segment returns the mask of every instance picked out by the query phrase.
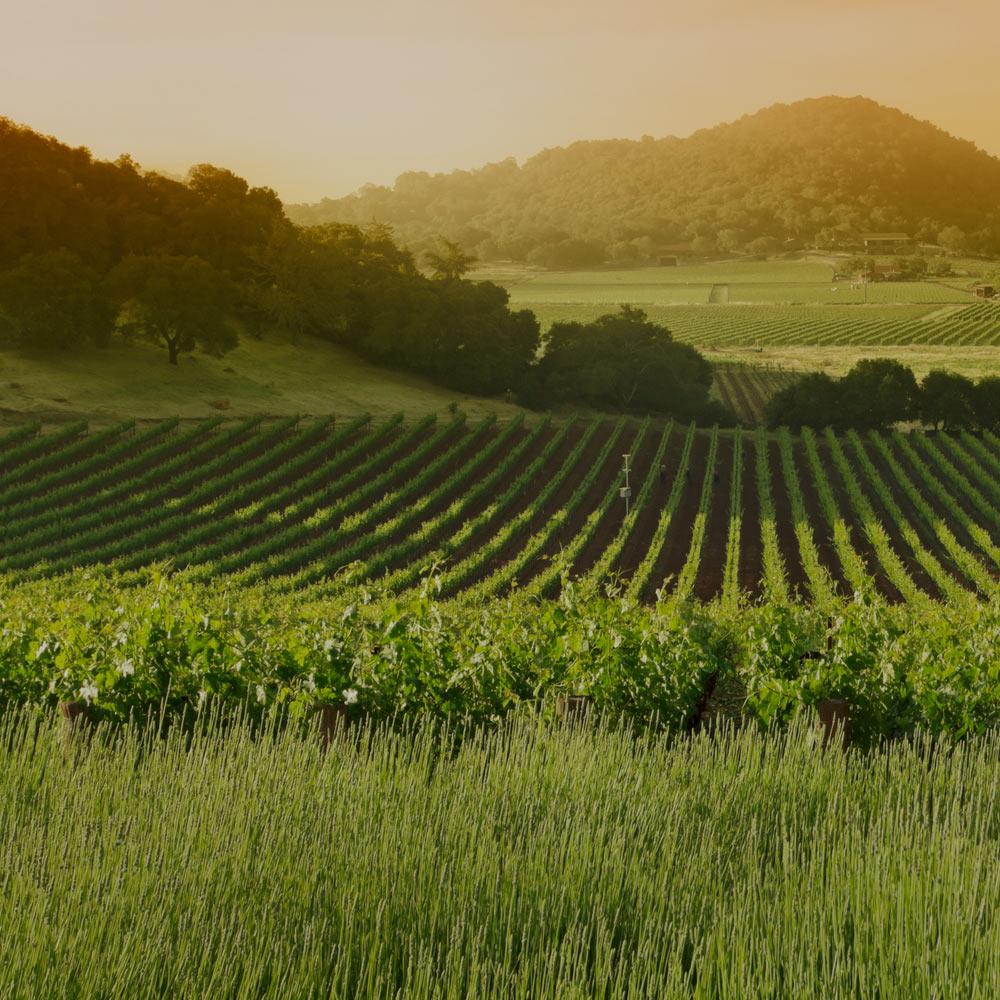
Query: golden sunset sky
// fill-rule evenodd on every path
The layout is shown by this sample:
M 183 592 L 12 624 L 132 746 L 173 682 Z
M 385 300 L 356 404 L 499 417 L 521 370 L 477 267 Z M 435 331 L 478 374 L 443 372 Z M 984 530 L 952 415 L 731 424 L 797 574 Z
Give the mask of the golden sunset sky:
M 128 150 L 145 166 L 183 174 L 194 161 L 229 166 L 256 184 L 270 184 L 287 202 L 341 195 L 368 181 L 387 183 L 403 170 L 469 167 L 585 138 L 683 135 L 779 101 L 831 94 L 868 96 L 907 111 L 1000 155 L 1000 3 L 995 0 L 839 0 L 682 0 L 537 0 L 431 0 L 234 2 L 230 0 L 32 0 L 6 3 L 0 35 L 0 114 L 110 159 Z

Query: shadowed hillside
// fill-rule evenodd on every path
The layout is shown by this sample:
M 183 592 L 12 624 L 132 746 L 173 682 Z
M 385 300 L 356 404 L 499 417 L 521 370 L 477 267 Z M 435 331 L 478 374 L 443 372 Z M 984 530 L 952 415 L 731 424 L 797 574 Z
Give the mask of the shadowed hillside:
M 1000 251 L 1000 160 L 928 123 L 865 98 L 828 97 L 778 105 L 685 138 L 589 141 L 543 151 L 519 166 L 513 158 L 475 170 L 433 175 L 411 171 L 400 176 L 393 188 L 370 185 L 347 197 L 288 209 L 298 223 L 383 221 L 392 225 L 403 240 L 417 249 L 442 233 L 485 258 L 507 258 L 557 266 L 579 266 L 607 259 L 646 260 L 673 244 L 693 242 L 695 251 L 773 251 L 790 238 L 836 245 L 863 231 L 901 231 L 960 249 Z

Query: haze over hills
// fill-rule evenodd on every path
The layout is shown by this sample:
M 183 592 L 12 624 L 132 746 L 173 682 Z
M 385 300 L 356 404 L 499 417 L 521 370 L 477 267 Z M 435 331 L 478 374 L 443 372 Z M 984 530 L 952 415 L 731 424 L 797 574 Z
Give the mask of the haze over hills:
M 671 244 L 693 241 L 699 251 L 775 250 L 789 239 L 834 246 L 863 231 L 901 231 L 960 250 L 1000 252 L 1000 160 L 931 124 L 863 97 L 825 97 L 778 105 L 683 138 L 588 141 L 542 151 L 520 165 L 513 159 L 447 174 L 403 173 L 392 187 L 369 185 L 346 197 L 287 207 L 288 215 L 299 224 L 378 221 L 391 224 L 404 242 L 417 251 L 443 235 L 486 259 L 511 259 L 570 266 L 610 259 L 645 260 Z

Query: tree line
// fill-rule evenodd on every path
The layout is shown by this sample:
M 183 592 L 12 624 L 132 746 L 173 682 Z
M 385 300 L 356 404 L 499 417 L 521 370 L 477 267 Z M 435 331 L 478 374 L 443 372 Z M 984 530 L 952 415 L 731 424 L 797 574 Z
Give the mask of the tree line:
M 196 348 L 218 355 L 236 346 L 240 336 L 259 337 L 278 328 L 296 341 L 305 334 L 342 344 L 380 363 L 427 375 L 449 387 L 489 395 L 513 385 L 533 358 L 540 332 L 532 314 L 510 312 L 503 289 L 461 281 L 445 264 L 433 279 L 422 274 L 411 254 L 398 246 L 388 227 L 333 224 L 304 228 L 290 222 L 277 195 L 270 188 L 254 187 L 229 170 L 205 164 L 194 167 L 183 182 L 143 170 L 127 155 L 110 164 L 5 120 L 0 124 L 0 334 L 5 342 L 35 353 L 57 352 L 88 346 L 109 348 L 120 338 L 144 337 L 160 345 L 171 365 Z
M 403 173 L 392 187 L 369 185 L 348 196 L 290 208 L 291 217 L 302 223 L 379 220 L 392 224 L 408 245 L 421 250 L 442 233 L 482 259 L 524 261 L 547 267 L 578 268 L 612 261 L 624 264 L 652 261 L 677 249 L 697 255 L 741 253 L 769 254 L 810 244 L 832 249 L 859 245 L 862 232 L 901 231 L 953 251 L 1000 253 L 1000 160 L 926 122 L 863 98 L 824 98 L 771 107 L 735 122 L 699 131 L 687 138 L 588 141 L 547 149 L 519 165 L 514 159 L 446 174 Z
M 413 254 L 398 244 L 389 226 L 330 222 L 311 226 L 294 225 L 272 189 L 252 186 L 229 170 L 202 163 L 181 181 L 141 169 L 129 156 L 106 162 L 0 118 L 0 342 L 41 356 L 88 348 L 110 350 L 131 339 L 143 338 L 161 346 L 170 365 L 196 350 L 222 356 L 244 337 L 261 338 L 279 330 L 295 344 L 313 338 L 339 344 L 381 365 L 424 375 L 441 385 L 473 394 L 515 397 L 537 407 L 566 404 L 691 416 L 705 412 L 711 369 L 696 351 L 673 342 L 669 332 L 633 309 L 588 325 L 559 324 L 545 338 L 533 313 L 508 309 L 508 292 L 493 283 L 464 280 L 474 258 L 455 242 L 440 239 L 424 256 L 424 271 Z
M 893 359 L 868 359 L 858 362 L 843 378 L 835 379 L 824 373 L 809 374 L 781 390 L 768 402 L 765 413 L 768 425 L 773 428 L 785 426 L 797 431 L 804 427 L 831 427 L 835 429 L 883 430 L 897 423 L 918 422 L 936 429 L 955 431 L 964 429 L 1000 432 L 1000 376 L 984 377 L 976 381 L 953 371 L 933 370 L 918 381 L 912 369 Z
M 582 404 L 598 409 L 645 413 L 667 413 L 680 418 L 708 424 L 734 425 L 735 416 L 719 402 L 708 399 L 713 380 L 713 367 L 693 346 L 675 341 L 668 329 L 649 320 L 643 310 L 623 304 L 617 313 L 606 314 L 589 323 L 563 322 L 553 324 L 544 339 L 542 356 L 528 371 L 521 387 L 521 400 L 529 406 L 542 407 L 561 404 Z

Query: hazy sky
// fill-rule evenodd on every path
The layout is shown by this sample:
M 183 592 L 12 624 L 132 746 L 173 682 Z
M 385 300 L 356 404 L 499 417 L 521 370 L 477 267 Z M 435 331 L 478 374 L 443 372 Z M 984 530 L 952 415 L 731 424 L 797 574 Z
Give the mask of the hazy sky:
M 269 184 L 288 202 L 343 194 L 370 180 L 384 184 L 406 169 L 444 170 L 472 166 L 584 138 L 684 134 L 780 101 L 830 94 L 862 94 L 904 109 L 1000 155 L 1000 4 L 995 0 L 602 0 L 408 0 L 271 0 L 254 4 L 252 0 L 1 0 L 0 5 L 0 113 L 110 159 L 127 150 L 145 165 L 183 174 L 191 163 L 207 161 L 232 168 L 257 184 Z

